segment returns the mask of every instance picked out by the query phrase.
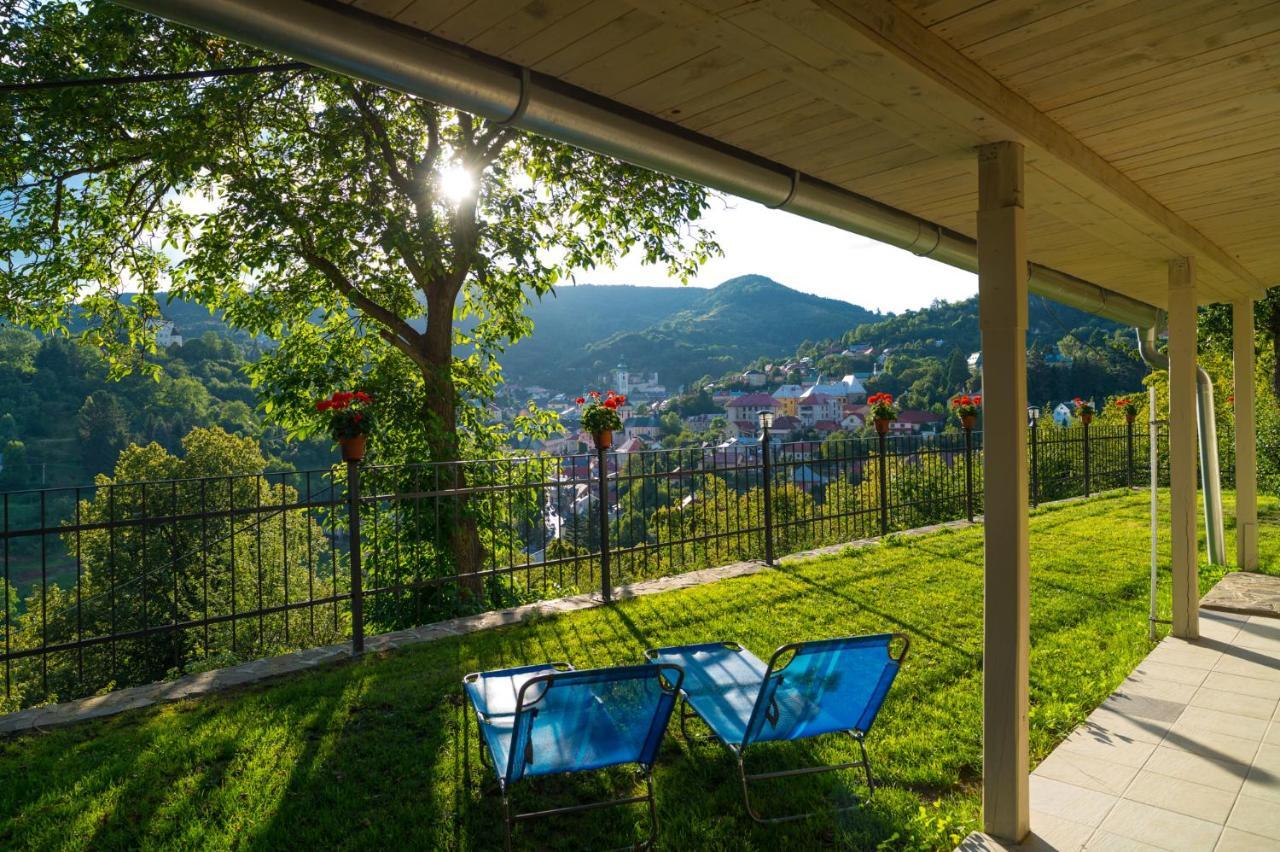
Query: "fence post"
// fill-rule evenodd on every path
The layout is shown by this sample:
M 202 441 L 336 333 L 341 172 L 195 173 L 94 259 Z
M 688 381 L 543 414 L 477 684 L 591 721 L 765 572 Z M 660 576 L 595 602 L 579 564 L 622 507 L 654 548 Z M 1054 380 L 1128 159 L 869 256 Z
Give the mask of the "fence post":
M 601 595 L 604 602 L 612 602 L 612 587 L 610 571 L 609 522 L 609 501 L 607 471 L 607 448 L 598 446 L 598 494 L 600 525 Z
M 1085 498 L 1091 495 L 1091 465 L 1090 424 L 1086 422 L 1083 425 L 1083 454 L 1084 476 L 1084 484 Z
M 1134 420 L 1128 418 L 1126 428 L 1126 454 L 1127 458 L 1126 475 L 1126 487 L 1132 490 L 1135 465 L 1134 452 Z
M 969 523 L 974 522 L 973 495 L 974 497 L 972 457 L 972 428 L 967 426 L 964 428 L 965 440 L 966 511 Z
M 774 535 L 772 511 L 772 469 L 770 453 L 770 427 L 762 424 L 761 454 L 762 466 L 762 479 L 764 510 L 764 528 L 765 562 L 769 565 L 774 565 Z
M 1038 415 L 1033 412 L 1030 425 L 1031 457 L 1030 484 L 1031 498 L 1033 507 L 1038 507 L 1038 466 Z
M 879 445 L 879 501 L 881 536 L 887 535 L 889 526 L 888 518 L 887 471 L 887 434 L 879 431 L 878 435 Z
M 361 485 L 359 460 L 347 460 L 347 484 L 349 531 L 350 587 L 351 595 L 352 635 L 352 656 L 361 655 L 364 651 L 363 593 L 361 558 L 360 494 Z

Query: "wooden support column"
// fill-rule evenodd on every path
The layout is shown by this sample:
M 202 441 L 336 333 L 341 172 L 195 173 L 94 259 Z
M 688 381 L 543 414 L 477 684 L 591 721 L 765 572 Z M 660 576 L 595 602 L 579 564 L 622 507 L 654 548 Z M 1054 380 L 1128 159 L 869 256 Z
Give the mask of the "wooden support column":
M 1171 565 L 1173 592 L 1173 635 L 1185 639 L 1199 639 L 1198 605 L 1197 492 L 1196 486 L 1197 448 L 1196 395 L 1196 359 L 1197 336 L 1195 268 L 1194 258 L 1187 257 L 1170 260 L 1168 305 L 1169 323 L 1169 438 L 1171 525 Z
M 1252 300 L 1240 300 L 1233 303 L 1236 471 L 1237 570 L 1254 571 L 1259 568 L 1258 545 L 1256 417 L 1255 410 L 1255 339 L 1254 306 Z
M 1028 685 L 1029 681 L 1029 581 L 1026 352 L 1028 292 L 1024 215 L 1023 148 L 1016 142 L 1000 142 L 979 147 L 979 210 L 977 218 L 980 318 L 983 361 L 985 524 L 983 795 L 983 822 L 986 833 L 1007 841 L 1019 841 L 1029 833 Z

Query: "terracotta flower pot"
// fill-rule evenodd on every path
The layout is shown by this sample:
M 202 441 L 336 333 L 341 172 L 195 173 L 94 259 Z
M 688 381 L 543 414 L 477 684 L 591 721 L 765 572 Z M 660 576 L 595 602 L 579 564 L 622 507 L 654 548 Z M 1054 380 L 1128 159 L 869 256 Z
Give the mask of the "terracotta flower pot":
M 971 431 L 975 428 L 977 420 L 976 415 L 962 415 L 961 420 L 963 428 L 967 431 Z
M 1137 414 L 1126 414 L 1126 423 L 1131 425 L 1135 422 L 1137 418 Z
M 604 431 L 592 433 L 594 443 L 597 449 L 604 450 L 611 448 L 613 441 L 613 433 L 610 429 Z
M 874 421 L 877 433 L 883 435 L 888 433 L 891 420 L 884 418 L 876 418 Z
M 1081 423 L 1085 426 L 1089 426 L 1092 423 L 1094 415 L 1090 413 L 1082 413 L 1080 416 Z
M 362 434 L 351 438 L 339 439 L 339 443 L 341 448 L 342 457 L 344 461 L 360 461 L 365 457 L 366 451 L 367 436 Z

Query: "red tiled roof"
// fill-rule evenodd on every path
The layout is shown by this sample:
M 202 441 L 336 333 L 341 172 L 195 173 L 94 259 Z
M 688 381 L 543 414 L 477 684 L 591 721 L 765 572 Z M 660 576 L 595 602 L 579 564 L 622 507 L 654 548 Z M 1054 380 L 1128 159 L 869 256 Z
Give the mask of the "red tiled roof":
M 824 431 L 830 432 L 839 431 L 841 428 L 840 424 L 834 421 L 827 420 L 816 421 L 814 429 L 821 432 Z

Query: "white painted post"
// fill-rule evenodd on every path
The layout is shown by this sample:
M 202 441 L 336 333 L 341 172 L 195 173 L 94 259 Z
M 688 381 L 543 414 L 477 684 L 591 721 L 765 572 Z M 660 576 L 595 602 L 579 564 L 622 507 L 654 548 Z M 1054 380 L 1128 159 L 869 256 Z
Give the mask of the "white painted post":
M 983 359 L 984 418 L 985 546 L 983 802 L 984 831 L 1003 840 L 1019 841 L 1029 833 L 1028 683 L 1029 625 L 1028 467 L 1025 450 L 1026 396 L 1027 265 L 1024 217 L 1023 149 L 1019 143 L 1001 142 L 979 147 L 979 211 L 977 215 L 980 318 Z
M 1233 303 L 1236 471 L 1237 569 L 1243 571 L 1255 571 L 1259 568 L 1258 545 L 1256 417 L 1255 412 L 1255 341 L 1254 305 L 1251 300 L 1240 300 Z
M 1173 636 L 1185 639 L 1199 639 L 1196 460 L 1197 435 L 1196 412 L 1196 352 L 1197 338 L 1195 264 L 1193 257 L 1170 260 L 1168 268 L 1169 282 L 1168 306 L 1169 322 L 1169 432 L 1172 576 L 1173 594 Z

